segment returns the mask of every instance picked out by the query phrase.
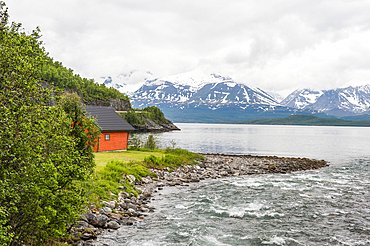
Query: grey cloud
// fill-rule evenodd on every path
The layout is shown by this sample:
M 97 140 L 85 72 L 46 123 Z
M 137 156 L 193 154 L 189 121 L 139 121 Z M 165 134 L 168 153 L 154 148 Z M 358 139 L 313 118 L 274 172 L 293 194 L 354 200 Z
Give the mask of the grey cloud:
M 191 70 L 201 66 L 212 67 L 216 70 L 224 70 L 228 75 L 251 85 L 257 85 L 263 89 L 280 91 L 305 87 L 336 86 L 370 80 L 365 66 L 369 63 L 367 44 L 370 38 L 370 2 L 341 0 L 336 1 L 308 0 L 297 1 L 289 0 L 251 0 L 247 1 L 233 0 L 186 0 L 155 0 L 105 0 L 78 0 L 6 0 L 12 20 L 22 22 L 28 31 L 40 25 L 47 50 L 51 55 L 84 76 L 98 78 L 109 75 L 114 76 L 121 74 L 124 66 L 142 71 L 151 71 L 159 77 Z

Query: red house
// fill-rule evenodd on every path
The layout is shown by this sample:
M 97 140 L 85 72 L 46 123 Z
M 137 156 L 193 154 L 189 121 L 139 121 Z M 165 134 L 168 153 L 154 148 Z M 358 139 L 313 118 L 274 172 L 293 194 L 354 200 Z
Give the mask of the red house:
M 136 130 L 128 122 L 119 115 L 112 109 L 108 107 L 90 106 L 85 106 L 86 115 L 91 117 L 96 120 L 95 124 L 100 128 L 101 132 L 99 137 L 97 146 L 95 147 L 94 151 L 99 152 L 104 151 L 127 150 L 128 141 L 130 134 L 130 132 Z

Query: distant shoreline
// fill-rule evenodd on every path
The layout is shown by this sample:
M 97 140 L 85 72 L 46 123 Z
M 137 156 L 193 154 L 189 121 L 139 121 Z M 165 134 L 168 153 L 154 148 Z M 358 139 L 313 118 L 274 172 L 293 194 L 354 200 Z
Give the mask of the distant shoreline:
M 220 124 L 246 124 L 269 125 L 294 125 L 315 126 L 338 126 L 361 127 L 370 127 L 370 121 L 358 121 L 338 119 L 328 118 L 323 118 L 315 116 L 309 115 L 304 115 L 298 114 L 282 118 L 264 119 L 256 119 L 243 121 L 229 122 L 217 122 Z

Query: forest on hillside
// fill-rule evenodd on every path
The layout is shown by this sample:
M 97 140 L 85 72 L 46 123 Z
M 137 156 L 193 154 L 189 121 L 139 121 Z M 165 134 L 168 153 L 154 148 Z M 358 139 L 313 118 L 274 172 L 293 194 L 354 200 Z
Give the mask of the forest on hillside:
M 129 102 L 130 101 L 127 95 L 125 95 L 113 88 L 108 88 L 103 84 L 99 84 L 92 79 L 83 78 L 79 75 L 74 73 L 72 69 L 64 67 L 61 62 L 52 60 L 54 59 L 47 56 L 46 61 L 43 65 L 40 72 L 40 80 L 46 82 L 50 85 L 60 89 L 66 89 L 77 93 L 82 99 L 85 104 L 90 104 L 91 102 L 98 101 L 105 103 L 109 103 L 110 98 L 116 99 L 116 98 L 125 100 Z

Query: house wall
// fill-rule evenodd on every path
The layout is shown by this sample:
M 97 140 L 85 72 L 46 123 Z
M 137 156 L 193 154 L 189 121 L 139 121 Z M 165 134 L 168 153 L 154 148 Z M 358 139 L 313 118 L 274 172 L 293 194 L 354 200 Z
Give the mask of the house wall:
M 129 132 L 102 132 L 99 137 L 99 141 L 97 146 L 94 149 L 94 151 L 102 151 L 121 150 L 126 150 L 127 148 L 128 139 L 129 135 Z M 109 140 L 106 140 L 105 137 L 106 134 L 109 134 Z

